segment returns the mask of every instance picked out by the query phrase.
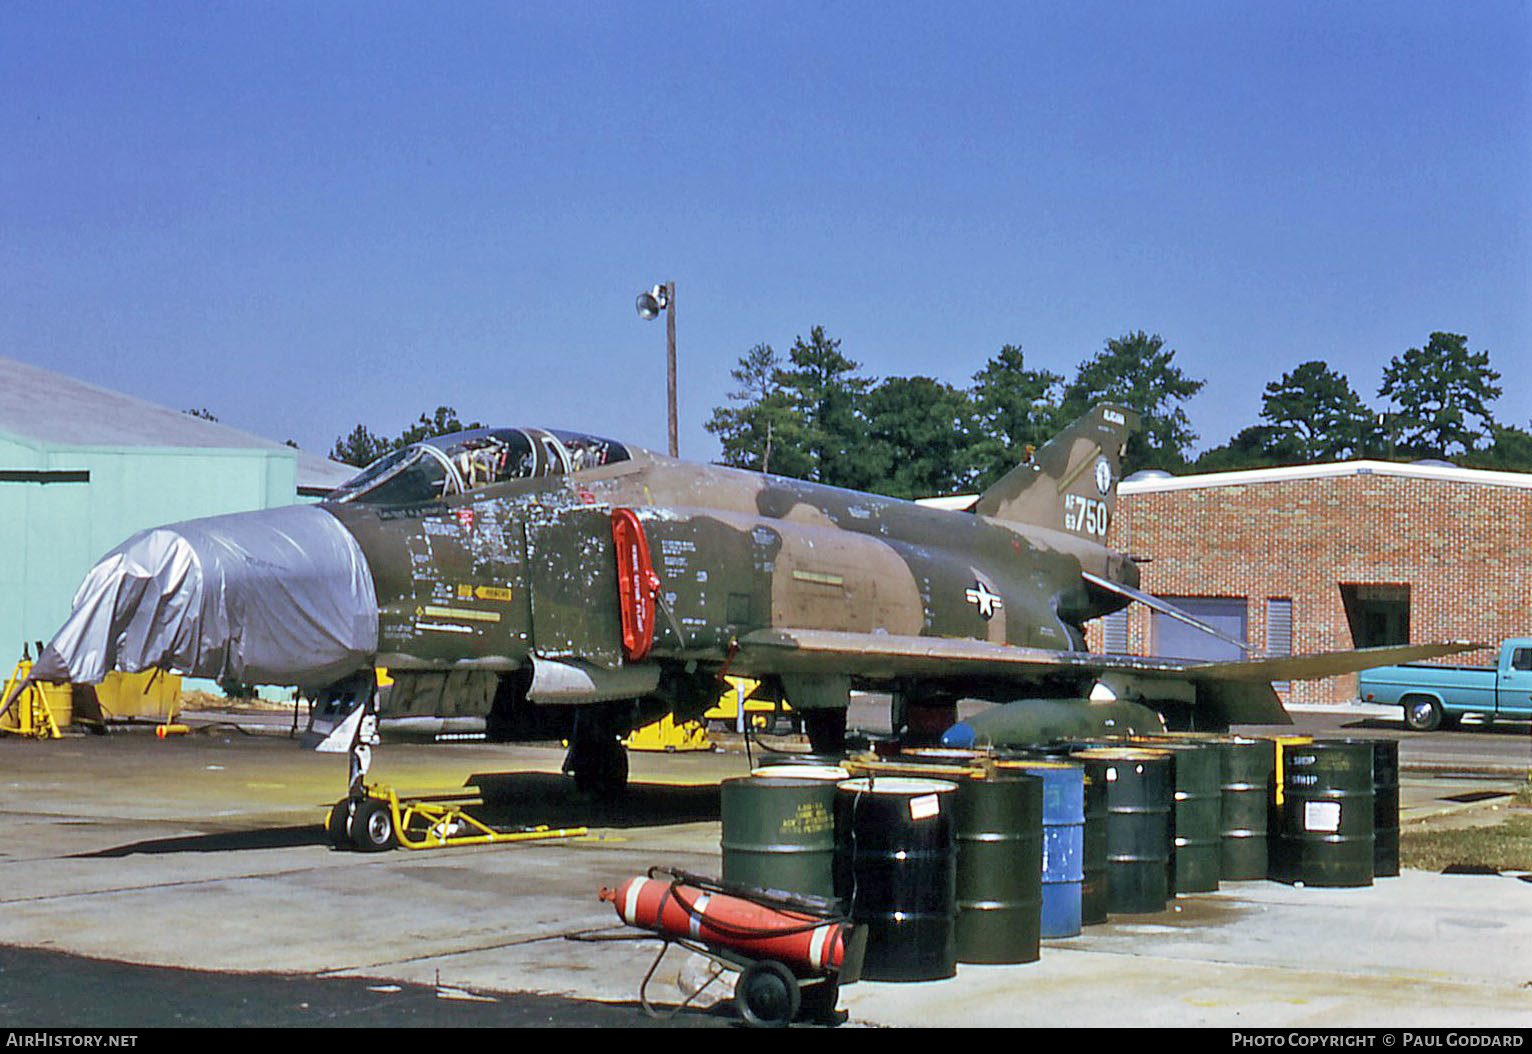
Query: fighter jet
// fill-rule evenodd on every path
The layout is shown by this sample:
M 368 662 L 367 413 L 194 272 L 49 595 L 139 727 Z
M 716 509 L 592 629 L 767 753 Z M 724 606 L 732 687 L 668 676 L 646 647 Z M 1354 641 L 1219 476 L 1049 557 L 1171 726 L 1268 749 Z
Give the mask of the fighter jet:
M 931 733 L 951 724 L 957 699 L 1030 700 L 1038 734 L 1288 722 L 1270 681 L 1325 676 L 1467 648 L 1448 644 L 1220 663 L 1089 653 L 1084 624 L 1137 600 L 1196 622 L 1141 590 L 1135 560 L 1106 546 L 1124 446 L 1138 415 L 1106 404 L 1082 417 L 960 511 L 723 467 L 686 463 L 593 435 L 535 428 L 483 428 L 415 443 L 380 459 L 320 503 L 195 520 L 139 533 L 101 560 L 78 591 L 72 614 L 33 667 L 33 679 L 95 683 L 109 670 L 175 669 L 186 675 L 299 686 L 315 698 L 310 740 L 352 754 L 352 799 L 361 794 L 377 720 L 436 729 L 480 729 L 493 739 L 568 739 L 567 769 L 581 787 L 612 791 L 627 780 L 622 736 L 663 716 L 697 718 L 716 701 L 731 673 L 759 680 L 801 714 L 816 752 L 840 749 L 853 686 L 890 691 L 898 726 Z M 372 671 L 387 668 L 394 683 L 380 696 Z

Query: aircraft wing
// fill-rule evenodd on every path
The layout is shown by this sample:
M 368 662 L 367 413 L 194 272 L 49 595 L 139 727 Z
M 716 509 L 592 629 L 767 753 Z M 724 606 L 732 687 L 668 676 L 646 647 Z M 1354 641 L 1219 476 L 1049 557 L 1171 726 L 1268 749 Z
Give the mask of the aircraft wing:
M 1028 676 L 1051 672 L 1119 672 L 1156 677 L 1262 682 L 1324 678 L 1381 666 L 1426 659 L 1484 647 L 1475 643 L 1460 641 L 1384 647 L 1240 661 L 1216 661 L 1068 651 L 1006 645 L 970 639 L 910 636 L 811 629 L 775 629 L 752 632 L 739 641 L 739 654 L 764 671 L 802 673 L 837 672 L 872 678 L 920 675 Z

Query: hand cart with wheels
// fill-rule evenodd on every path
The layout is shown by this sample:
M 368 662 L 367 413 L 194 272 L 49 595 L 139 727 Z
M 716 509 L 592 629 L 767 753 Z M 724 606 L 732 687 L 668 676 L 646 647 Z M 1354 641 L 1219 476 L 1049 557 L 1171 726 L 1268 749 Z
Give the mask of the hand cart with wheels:
M 602 889 L 599 898 L 612 904 L 624 923 L 654 932 L 666 942 L 641 984 L 640 998 L 647 1013 L 659 1016 L 647 999 L 647 986 L 672 943 L 707 958 L 720 968 L 708 982 L 721 976 L 723 967 L 738 971 L 733 1004 L 746 1024 L 756 1027 L 783 1027 L 799 1019 L 835 1024 L 845 1019 L 836 1009 L 840 985 L 858 980 L 866 944 L 866 927 L 852 924 L 836 900 L 733 884 L 677 870 L 653 867 L 647 875 L 631 878 L 614 890 Z

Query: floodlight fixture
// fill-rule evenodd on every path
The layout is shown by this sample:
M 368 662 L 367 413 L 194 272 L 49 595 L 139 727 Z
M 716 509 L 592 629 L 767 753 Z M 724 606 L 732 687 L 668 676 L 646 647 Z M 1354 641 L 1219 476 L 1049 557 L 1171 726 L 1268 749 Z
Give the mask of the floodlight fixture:
M 673 282 L 665 282 L 639 294 L 634 304 L 640 318 L 647 321 L 657 318 L 661 311 L 666 312 L 667 326 L 667 395 L 669 452 L 671 457 L 678 457 L 676 349 L 675 287 Z

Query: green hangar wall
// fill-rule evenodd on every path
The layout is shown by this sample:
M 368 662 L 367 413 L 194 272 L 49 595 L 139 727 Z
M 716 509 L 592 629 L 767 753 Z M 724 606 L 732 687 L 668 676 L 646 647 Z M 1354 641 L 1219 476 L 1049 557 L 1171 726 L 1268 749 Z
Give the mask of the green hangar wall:
M 68 615 L 75 590 L 99 558 L 141 529 L 198 517 L 280 506 L 313 499 L 346 479 L 354 470 L 247 433 L 0 357 L 0 659 L 6 674 L 25 646 L 50 639 Z

